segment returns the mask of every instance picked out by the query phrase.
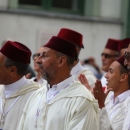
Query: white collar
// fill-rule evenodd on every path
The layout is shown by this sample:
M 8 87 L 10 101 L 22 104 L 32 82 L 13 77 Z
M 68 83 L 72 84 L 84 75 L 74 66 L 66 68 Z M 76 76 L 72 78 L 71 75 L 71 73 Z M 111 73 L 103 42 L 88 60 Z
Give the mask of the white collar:
M 71 75 L 74 75 L 72 76 L 76 75 L 78 75 L 76 74 L 85 68 L 80 64 L 82 63 L 78 62 L 72 69 L 71 71 Z
M 26 84 L 29 84 L 30 83 L 29 80 L 26 79 L 24 75 L 21 79 L 13 83 L 8 85 L 4 85 L 5 89 L 5 95 L 7 99 L 9 97 L 22 86 Z
M 59 83 L 52 86 L 52 88 L 50 88 L 50 85 L 48 85 L 48 89 L 54 89 L 55 88 L 60 91 L 60 90 L 64 89 L 70 85 L 73 81 L 73 77 L 71 75 L 70 77 Z
M 113 105 L 115 105 L 122 102 L 129 96 L 130 96 L 130 90 L 128 90 L 122 93 L 118 96 L 117 96 L 114 101 L 114 93 L 112 93 L 111 98 L 112 103 L 113 101 Z

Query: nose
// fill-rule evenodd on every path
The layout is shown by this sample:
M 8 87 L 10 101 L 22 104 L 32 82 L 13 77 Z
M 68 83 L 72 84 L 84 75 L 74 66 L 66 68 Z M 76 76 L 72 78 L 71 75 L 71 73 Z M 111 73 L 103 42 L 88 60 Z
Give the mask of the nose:
M 38 58 L 37 56 L 36 62 L 37 64 L 41 64 L 42 63 L 41 56 L 39 56 Z
M 108 71 L 105 75 L 106 80 L 108 77 Z
M 106 59 L 103 55 L 101 58 L 102 62 L 103 63 Z
M 33 61 L 34 60 L 36 62 L 38 57 L 34 57 Z
M 128 60 L 125 59 L 124 61 L 124 65 L 127 66 L 128 64 Z

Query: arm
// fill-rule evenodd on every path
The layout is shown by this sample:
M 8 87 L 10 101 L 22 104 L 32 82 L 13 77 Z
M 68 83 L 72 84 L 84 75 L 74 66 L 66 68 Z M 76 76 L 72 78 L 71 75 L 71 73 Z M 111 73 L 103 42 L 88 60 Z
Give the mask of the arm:
M 101 108 L 99 111 L 99 123 L 100 127 L 99 125 L 100 130 L 113 130 L 112 125 L 109 119 L 109 116 L 105 107 L 105 100 L 108 94 L 112 89 L 110 89 L 105 93 L 104 93 L 102 88 L 101 81 L 97 80 L 95 84 L 95 87 L 93 88 L 91 88 L 86 78 L 82 73 L 79 78 L 80 82 L 84 85 L 85 85 L 86 88 L 90 90 L 96 99 L 98 100 L 99 108 Z

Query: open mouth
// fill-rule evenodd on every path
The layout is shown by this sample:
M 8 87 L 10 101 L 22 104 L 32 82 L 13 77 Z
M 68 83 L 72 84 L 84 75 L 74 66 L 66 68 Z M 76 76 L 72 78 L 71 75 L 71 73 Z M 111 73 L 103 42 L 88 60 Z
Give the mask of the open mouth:
M 107 81 L 109 80 L 106 80 L 106 84 L 107 86 L 109 82 Z

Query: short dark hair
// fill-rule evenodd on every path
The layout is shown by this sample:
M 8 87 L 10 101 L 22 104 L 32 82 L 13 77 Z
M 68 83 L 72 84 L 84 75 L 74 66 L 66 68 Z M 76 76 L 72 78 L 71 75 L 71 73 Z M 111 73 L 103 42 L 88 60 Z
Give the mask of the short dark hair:
M 27 72 L 29 65 L 30 64 L 25 64 L 17 62 L 6 57 L 5 62 L 6 63 L 4 63 L 6 68 L 8 68 L 12 66 L 15 66 L 17 69 L 17 73 L 20 75 L 25 75 Z
M 127 73 L 128 75 L 128 80 L 129 90 L 130 88 L 130 74 L 128 73 L 128 69 L 127 71 L 121 64 L 119 67 L 120 71 L 120 75 L 121 74 Z
M 57 57 L 65 56 L 67 60 L 67 64 L 70 70 L 72 69 L 74 61 L 76 60 L 62 53 L 58 52 L 56 52 Z

